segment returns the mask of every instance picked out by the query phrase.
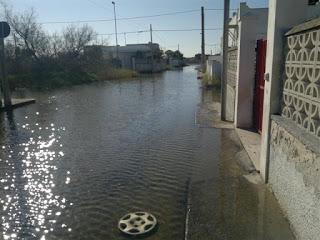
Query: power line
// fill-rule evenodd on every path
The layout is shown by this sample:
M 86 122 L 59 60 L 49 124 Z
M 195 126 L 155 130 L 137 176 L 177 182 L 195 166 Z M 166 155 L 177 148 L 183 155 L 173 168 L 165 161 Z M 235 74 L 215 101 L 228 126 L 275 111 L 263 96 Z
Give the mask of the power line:
M 147 18 L 151 18 L 158 17 L 176 15 L 189 13 L 198 12 L 200 11 L 198 9 L 194 9 L 192 10 L 180 11 L 164 13 L 160 14 L 149 15 L 130 17 L 124 17 L 116 19 L 119 21 L 128 20 L 142 19 Z M 76 23 L 84 23 L 101 22 L 105 22 L 114 21 L 114 19 L 96 19 L 94 20 L 84 20 L 66 21 L 54 21 L 42 22 L 39 24 L 57 24 Z M 221 11 L 224 9 L 207 9 L 205 10 L 212 11 Z M 92 1 L 90 0 L 89 0 L 90 2 Z
M 204 10 L 207 11 L 222 11 L 225 9 L 221 8 L 223 9 L 219 8 L 208 8 Z M 230 11 L 234 11 L 238 9 L 236 8 L 232 8 L 234 9 L 230 9 Z
M 136 31 L 122 32 L 118 33 L 119 35 L 124 34 L 128 34 L 139 33 L 143 33 L 150 32 L 150 30 L 142 30 L 140 31 Z M 110 35 L 115 35 L 115 33 L 102 33 L 98 34 L 95 35 L 107 35 L 109 36 Z
M 201 29 L 196 28 L 194 29 L 163 29 L 155 30 L 153 31 L 160 32 L 181 32 L 196 31 L 201 31 Z M 204 30 L 211 31 L 218 31 L 223 29 L 221 28 L 208 28 Z
M 186 32 L 197 31 L 201 31 L 201 29 L 196 29 L 197 28 L 193 29 L 154 29 L 153 32 Z M 151 31 L 149 30 L 141 30 L 139 31 L 133 31 L 117 33 L 120 35 L 121 34 L 125 34 L 142 33 L 146 33 Z M 206 31 L 217 31 L 222 30 L 222 28 L 207 28 Z M 99 34 L 95 34 L 98 35 L 113 35 L 116 33 L 101 33 Z

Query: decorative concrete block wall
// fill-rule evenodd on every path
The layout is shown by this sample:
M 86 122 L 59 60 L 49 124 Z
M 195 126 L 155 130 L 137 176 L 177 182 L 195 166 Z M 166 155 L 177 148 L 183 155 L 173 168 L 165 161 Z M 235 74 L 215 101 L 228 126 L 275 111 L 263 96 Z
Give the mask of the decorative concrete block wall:
M 318 18 L 299 25 L 290 30 L 286 35 L 286 53 L 283 88 L 283 97 L 282 116 L 273 116 L 271 123 L 270 149 L 269 156 L 269 182 L 271 187 L 281 206 L 288 218 L 296 235 L 298 240 L 313 239 L 319 239 L 320 233 L 320 115 L 320 18 Z
M 235 87 L 237 79 L 237 66 L 238 54 L 238 50 L 237 48 L 233 48 L 229 50 L 228 55 L 228 67 L 227 84 L 228 84 L 233 87 Z
M 304 26 L 302 25 L 287 34 L 287 45 L 288 51 L 285 64 L 285 78 L 283 94 L 284 106 L 281 115 L 291 120 L 296 123 L 295 124 L 304 129 L 309 133 L 319 138 L 320 140 L 320 29 L 314 29 L 312 28 L 306 31 L 306 27 L 319 24 L 320 26 L 320 19 L 315 19 L 311 25 L 309 21 Z
M 236 48 L 231 48 L 228 53 L 228 64 L 227 77 L 227 81 L 226 108 L 226 120 L 230 121 L 234 121 L 235 109 L 235 98 L 236 92 L 235 90 L 237 78 L 237 67 L 238 53 L 238 49 Z

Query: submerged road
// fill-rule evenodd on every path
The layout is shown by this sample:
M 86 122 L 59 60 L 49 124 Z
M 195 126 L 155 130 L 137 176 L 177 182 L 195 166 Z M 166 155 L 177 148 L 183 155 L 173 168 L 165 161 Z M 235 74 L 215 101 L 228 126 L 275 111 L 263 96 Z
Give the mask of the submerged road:
M 36 98 L 37 104 L 14 110 L 12 114 L 0 113 L 0 222 L 1 226 L 0 239 L 102 239 L 115 240 L 128 239 L 119 233 L 117 226 L 118 219 L 128 212 L 144 210 L 152 213 L 158 218 L 159 226 L 158 231 L 147 239 L 155 240 L 171 240 L 184 239 L 186 230 L 185 226 L 187 203 L 191 206 L 187 227 L 188 239 L 292 239 L 288 224 L 283 217 L 273 196 L 264 186 L 251 184 L 242 176 L 246 174 L 236 163 L 241 147 L 233 130 L 220 130 L 197 125 L 195 119 L 198 106 L 204 100 L 193 67 L 188 67 L 181 71 L 169 71 L 159 75 L 120 81 L 112 81 L 80 86 L 52 91 L 27 93 L 27 97 Z

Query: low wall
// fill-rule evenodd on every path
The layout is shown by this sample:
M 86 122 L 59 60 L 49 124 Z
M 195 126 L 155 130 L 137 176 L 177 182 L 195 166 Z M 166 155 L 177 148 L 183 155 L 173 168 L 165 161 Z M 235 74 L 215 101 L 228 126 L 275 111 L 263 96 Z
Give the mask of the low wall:
M 296 235 L 297 239 L 306 240 L 308 239 L 313 240 L 319 239 L 320 233 L 320 141 L 315 137 L 307 133 L 302 129 L 298 128 L 293 122 L 285 118 L 273 115 L 271 125 L 270 153 L 269 176 L 269 183 L 275 195 L 288 218 Z

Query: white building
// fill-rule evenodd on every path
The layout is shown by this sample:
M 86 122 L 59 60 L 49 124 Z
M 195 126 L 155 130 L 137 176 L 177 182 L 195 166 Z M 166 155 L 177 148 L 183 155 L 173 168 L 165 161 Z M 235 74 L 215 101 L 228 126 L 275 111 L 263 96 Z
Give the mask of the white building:
M 104 59 L 110 60 L 118 58 L 121 63 L 121 67 L 123 68 L 135 70 L 139 72 L 157 72 L 161 71 L 165 69 L 165 64 L 163 60 L 159 55 L 160 53 L 160 48 L 159 44 L 155 43 L 151 44 L 150 42 L 145 44 L 128 44 L 125 46 L 101 46 Z
M 210 78 L 215 79 L 221 80 L 221 72 L 222 58 L 221 54 L 218 54 L 214 55 L 208 56 L 207 62 L 206 71 Z
M 241 3 L 239 8 L 236 14 L 234 14 L 229 23 L 230 28 L 229 41 L 228 62 L 228 73 L 226 95 L 226 119 L 235 123 L 235 127 L 248 128 L 254 127 L 253 118 L 254 95 L 256 60 L 256 52 L 257 40 L 266 38 L 267 34 L 268 16 L 268 8 L 249 8 L 245 3 Z

